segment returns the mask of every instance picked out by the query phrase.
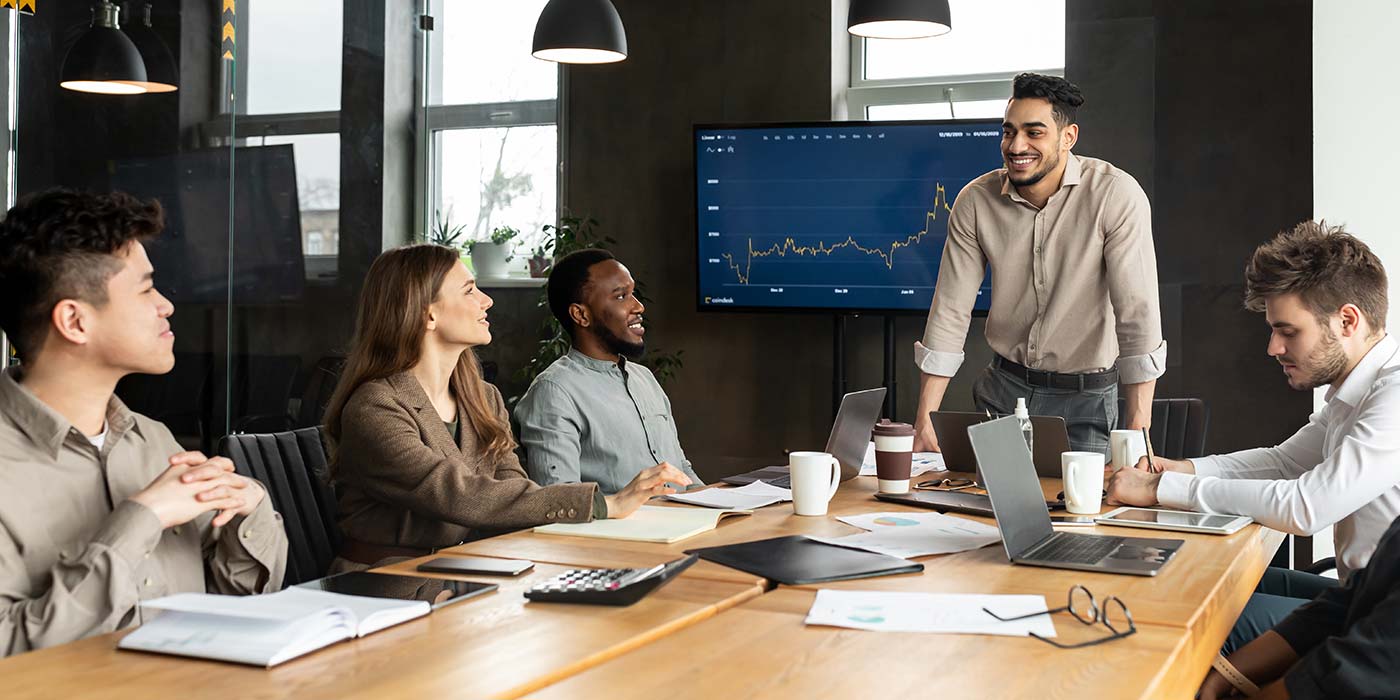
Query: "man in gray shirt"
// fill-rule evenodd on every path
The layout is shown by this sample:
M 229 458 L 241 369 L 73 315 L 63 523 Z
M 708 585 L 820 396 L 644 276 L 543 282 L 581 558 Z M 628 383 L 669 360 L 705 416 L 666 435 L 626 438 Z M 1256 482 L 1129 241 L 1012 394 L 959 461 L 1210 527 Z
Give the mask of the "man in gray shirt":
M 572 349 L 539 374 L 515 409 L 530 478 L 542 485 L 566 482 L 597 482 L 605 495 L 618 492 L 644 469 L 668 462 L 685 473 L 696 485 L 701 483 L 683 453 L 667 396 L 648 369 L 632 361 L 644 354 L 643 304 L 634 296 L 635 282 L 627 269 L 606 250 L 588 249 L 568 255 L 553 265 L 546 290 L 551 311 L 572 339 Z

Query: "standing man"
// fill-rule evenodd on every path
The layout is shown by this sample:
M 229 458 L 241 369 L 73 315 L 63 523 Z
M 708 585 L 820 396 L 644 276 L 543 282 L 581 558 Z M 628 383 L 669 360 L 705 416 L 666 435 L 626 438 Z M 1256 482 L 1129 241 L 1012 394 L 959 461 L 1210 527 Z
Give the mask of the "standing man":
M 939 450 L 928 413 L 939 409 L 949 382 L 964 361 L 963 345 L 984 272 L 991 265 L 993 299 L 986 325 L 987 340 L 997 355 L 974 384 L 973 393 L 978 409 L 1011 414 L 1019 397 L 1026 398 L 1031 414 L 1064 416 L 1072 450 L 1107 452 L 1109 432 L 1117 422 L 1118 384 L 1123 383 L 1128 428 L 1149 427 L 1155 381 L 1165 370 L 1166 345 L 1162 337 L 1149 201 L 1133 177 L 1106 162 L 1072 154 L 1079 130 L 1074 118 L 1083 98 L 1078 88 L 1062 78 L 1025 73 L 1016 77 L 1004 120 L 1001 147 L 1005 167 L 979 177 L 960 192 L 952 210 L 938 280 L 923 340 L 915 344 L 915 359 L 922 372 L 915 450 Z

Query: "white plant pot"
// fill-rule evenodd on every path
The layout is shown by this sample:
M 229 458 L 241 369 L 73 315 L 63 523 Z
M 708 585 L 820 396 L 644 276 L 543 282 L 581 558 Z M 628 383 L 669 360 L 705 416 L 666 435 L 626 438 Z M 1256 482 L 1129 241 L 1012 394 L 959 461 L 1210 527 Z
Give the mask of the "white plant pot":
M 473 246 L 471 256 L 473 268 L 477 277 L 494 278 L 502 278 L 508 276 L 508 260 L 511 250 L 510 244 L 497 244 L 489 243 L 478 243 Z

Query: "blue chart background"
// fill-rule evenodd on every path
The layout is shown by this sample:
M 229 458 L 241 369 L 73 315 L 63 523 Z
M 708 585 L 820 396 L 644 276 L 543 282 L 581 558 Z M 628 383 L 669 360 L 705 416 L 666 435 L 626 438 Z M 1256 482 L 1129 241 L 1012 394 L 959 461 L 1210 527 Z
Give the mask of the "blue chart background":
M 697 189 L 698 299 L 700 308 L 772 308 L 928 311 L 947 232 L 948 209 L 969 181 L 1000 166 L 1000 120 L 958 123 L 861 123 L 763 128 L 697 128 L 695 132 Z M 975 308 L 985 310 L 991 302 L 986 280 Z M 913 243 L 908 239 L 926 228 L 929 232 Z M 939 183 L 945 188 L 942 198 L 936 194 Z

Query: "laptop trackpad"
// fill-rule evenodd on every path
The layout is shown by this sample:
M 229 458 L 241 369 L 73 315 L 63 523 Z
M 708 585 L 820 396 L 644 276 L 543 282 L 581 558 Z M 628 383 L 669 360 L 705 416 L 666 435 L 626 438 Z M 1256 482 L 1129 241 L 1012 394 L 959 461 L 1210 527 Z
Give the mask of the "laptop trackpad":
M 1149 538 L 1126 538 L 1104 558 L 1100 564 L 1111 564 L 1116 567 L 1127 566 L 1142 570 L 1150 570 L 1160 568 L 1173 557 L 1184 541 Z

